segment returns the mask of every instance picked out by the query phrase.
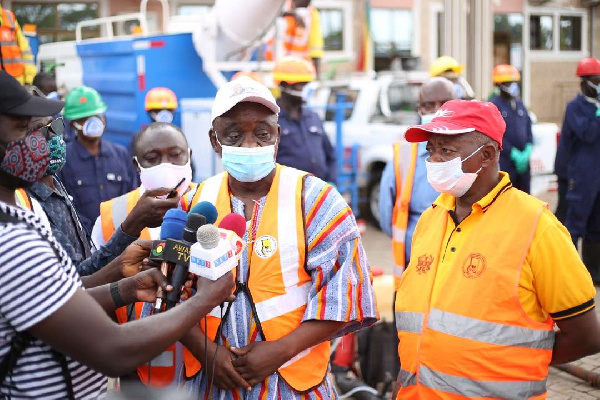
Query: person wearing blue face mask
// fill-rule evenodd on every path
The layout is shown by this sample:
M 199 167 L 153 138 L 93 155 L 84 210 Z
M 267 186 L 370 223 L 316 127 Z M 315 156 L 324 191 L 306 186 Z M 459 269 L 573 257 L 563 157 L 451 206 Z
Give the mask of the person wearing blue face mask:
M 513 65 L 497 65 L 493 71 L 493 81 L 496 86 L 498 93 L 489 100 L 500 110 L 507 126 L 502 145 L 503 149 L 500 156 L 500 169 L 509 173 L 511 181 L 515 187 L 529 194 L 531 181 L 530 162 L 533 141 L 532 122 L 529 113 L 520 97 L 520 90 L 519 86 L 520 78 L 520 73 Z
M 80 213 L 81 221 L 87 233 L 91 232 L 94 222 L 100 213 L 100 203 L 127 193 L 137 187 L 137 175 L 128 152 L 123 146 L 112 143 L 102 138 L 106 125 L 105 113 L 107 108 L 99 93 L 91 87 L 81 86 L 70 91 L 65 99 L 64 117 L 70 121 L 70 125 L 77 133 L 76 139 L 69 142 L 66 148 L 68 162 L 58 175 L 67 190 L 73 197 L 73 203 Z
M 387 164 L 382 175 L 380 186 L 379 209 L 379 223 L 382 231 L 392 238 L 394 263 L 394 278 L 396 288 L 404 269 L 410 259 L 410 245 L 415 226 L 420 216 L 425 209 L 430 206 L 439 194 L 426 179 L 426 172 L 425 161 L 428 156 L 426 149 L 426 143 L 415 143 L 411 144 L 403 140 L 394 145 L 394 159 Z M 421 87 L 417 109 L 422 124 L 429 123 L 442 105 L 457 96 L 453 83 L 444 77 L 436 77 L 431 79 Z
M 241 258 L 236 273 L 237 285 L 236 300 L 225 308 L 222 315 L 217 308 L 212 312 L 206 330 L 203 321 L 180 341 L 192 352 L 185 357 L 185 388 L 193 397 L 230 400 L 242 398 L 253 399 L 263 397 L 296 400 L 307 398 L 338 398 L 329 369 L 329 340 L 372 324 L 378 318 L 371 284 L 369 267 L 352 210 L 333 186 L 305 172 L 275 163 L 282 129 L 278 123 L 279 107 L 267 87 L 244 75 L 224 85 L 217 93 L 212 111 L 212 127 L 209 132 L 210 142 L 225 171 L 202 182 L 191 204 L 209 200 L 216 205 L 220 219 L 232 212 L 243 216 L 248 223 L 244 239 L 248 245 Z M 215 336 L 213 328 L 222 323 L 222 335 Z M 205 363 L 206 357 L 215 363 Z

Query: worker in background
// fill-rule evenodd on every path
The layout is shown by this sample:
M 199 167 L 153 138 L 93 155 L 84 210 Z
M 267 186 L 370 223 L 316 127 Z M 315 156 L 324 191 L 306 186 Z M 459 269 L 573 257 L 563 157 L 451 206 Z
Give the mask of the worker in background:
M 383 172 L 380 185 L 380 227 L 388 236 L 392 237 L 394 264 L 395 289 L 397 289 L 402 273 L 410 261 L 413 232 L 420 216 L 435 200 L 439 194 L 427 180 L 425 160 L 429 157 L 426 147 L 426 143 L 408 143 L 404 140 L 394 144 L 393 160 L 387 164 Z M 417 109 L 422 124 L 429 123 L 442 105 L 455 97 L 454 85 L 447 78 L 437 77 L 431 79 L 420 88 L 419 99 Z
M 217 93 L 212 111 L 212 127 L 208 133 L 214 150 L 221 158 L 225 172 L 208 179 L 201 184 L 193 202 L 210 201 L 216 205 L 220 219 L 232 212 L 244 217 L 249 226 L 243 239 L 248 243 L 238 266 L 236 300 L 224 309 L 225 318 L 221 321 L 219 308 L 215 309 L 208 320 L 208 347 L 205 347 L 204 321 L 181 340 L 196 358 L 185 355 L 186 389 L 196 397 L 225 400 L 269 398 L 294 399 L 337 398 L 329 368 L 330 350 L 329 340 L 372 324 L 377 318 L 369 267 L 352 211 L 338 192 L 329 184 L 304 172 L 274 163 L 281 131 L 277 122 L 279 108 L 267 87 L 247 77 L 241 77 L 224 85 Z M 222 335 L 216 337 L 217 327 L 222 323 Z M 209 387 L 214 379 L 211 397 Z
M 446 103 L 430 123 L 409 128 L 405 138 L 410 142 L 428 141 L 427 179 L 441 193 L 435 203 L 422 214 L 413 236 L 411 261 L 402 278 L 396 298 L 396 319 L 400 344 L 398 348 L 401 365 L 397 383 L 398 399 L 441 398 L 545 398 L 549 365 L 569 362 L 600 351 L 600 327 L 594 307 L 595 290 L 589 275 L 582 263 L 567 231 L 547 208 L 547 204 L 513 187 L 507 173 L 497 169 L 506 125 L 498 109 L 490 102 L 453 100 Z
M 500 169 L 508 173 L 513 186 L 525 192 L 530 193 L 531 176 L 530 169 L 530 161 L 533 145 L 532 123 L 529 113 L 520 97 L 520 72 L 512 65 L 498 65 L 493 70 L 493 82 L 496 86 L 498 93 L 489 100 L 499 109 L 506 124 L 506 130 L 503 138 L 502 149 L 500 157 Z
M 596 285 L 600 285 L 600 174 L 600 113 L 600 60 L 593 58 L 584 58 L 577 66 L 576 74 L 580 79 L 580 93 L 567 104 L 555 165 L 555 171 L 559 179 L 559 193 L 566 193 L 564 199 L 559 199 L 559 207 L 566 201 L 565 224 L 576 244 L 582 239 L 582 260 L 590 272 Z
M 278 163 L 308 172 L 328 182 L 336 182 L 336 157 L 335 152 L 324 129 L 321 119 L 315 112 L 307 109 L 303 106 L 304 96 L 304 90 L 307 84 L 315 79 L 315 68 L 309 61 L 296 57 L 289 56 L 277 61 L 273 70 L 273 79 L 275 84 L 279 86 L 281 93 L 278 103 L 281 109 L 279 116 L 279 124 L 281 128 L 281 135 L 277 155 Z
M 22 85 L 31 85 L 37 72 L 37 68 L 34 62 L 34 58 L 29 45 L 13 12 L 5 9 L 0 5 L 0 69 L 4 70 L 17 79 Z
M 168 209 L 177 207 L 189 212 L 192 197 L 195 193 L 197 185 L 191 182 L 192 173 L 190 164 L 191 154 L 185 135 L 177 126 L 164 122 L 155 122 L 142 129 L 134 138 L 133 145 L 135 156 L 133 161 L 140 175 L 141 186 L 121 196 L 101 203 L 100 208 L 100 215 L 95 222 L 92 233 L 92 240 L 96 246 L 101 246 L 111 238 L 120 227 L 126 230 L 125 223 L 129 221 L 131 227 L 142 240 L 160 240 L 160 226 L 163 218 Z M 142 383 L 155 387 L 165 387 L 176 381 L 176 372 L 178 368 L 175 358 L 174 344 L 158 357 L 161 361 L 156 361 L 139 366 L 135 373 L 121 377 L 121 385 L 130 389 Z M 153 303 L 136 303 L 129 314 L 125 308 L 116 311 L 117 321 L 122 324 L 142 317 L 143 309 L 146 306 L 147 312 L 143 315 L 150 315 L 150 310 L 154 307 Z M 149 197 L 156 200 L 152 208 L 145 208 L 146 216 L 139 215 L 136 208 Z M 164 188 L 171 189 L 177 187 L 177 196 L 170 199 L 155 198 L 158 196 L 165 196 Z
M 178 106 L 177 98 L 174 92 L 170 89 L 162 87 L 155 87 L 147 92 L 145 99 L 145 109 L 152 123 L 153 122 L 159 122 L 172 123 L 174 118 L 174 114 Z
M 323 55 L 324 44 L 320 20 L 320 14 L 317 8 L 311 5 L 311 0 L 292 0 L 291 7 L 288 11 L 284 12 L 282 16 L 285 22 L 283 36 L 283 53 L 280 57 L 290 56 L 299 57 L 313 62 L 317 79 L 320 75 L 320 66 Z M 273 48 L 273 41 L 269 41 L 265 56 L 268 61 L 274 61 Z
M 460 64 L 453 58 L 449 56 L 441 56 L 434 61 L 430 68 L 430 76 L 435 77 L 440 76 L 449 79 L 454 85 L 456 93 L 456 98 L 467 100 L 475 99 L 474 91 L 470 85 L 462 76 L 465 66 Z
M 249 77 L 262 84 L 265 84 L 262 74 L 256 71 L 237 71 L 231 78 L 231 80 L 234 80 L 243 76 L 245 76 Z
M 73 198 L 73 204 L 80 213 L 81 221 L 87 233 L 91 232 L 94 222 L 100 213 L 100 203 L 119 196 L 135 189 L 137 178 L 127 150 L 122 146 L 102 139 L 106 125 L 105 112 L 107 108 L 100 95 L 95 89 L 80 85 L 69 92 L 65 100 L 64 117 L 70 120 L 71 127 L 77 134 L 76 138 L 67 144 L 66 156 L 68 161 L 58 175 L 68 192 Z
M 45 72 L 39 72 L 34 78 L 32 84 L 39 89 L 46 98 L 53 100 L 60 100 L 58 93 L 57 85 L 55 76 L 53 74 Z

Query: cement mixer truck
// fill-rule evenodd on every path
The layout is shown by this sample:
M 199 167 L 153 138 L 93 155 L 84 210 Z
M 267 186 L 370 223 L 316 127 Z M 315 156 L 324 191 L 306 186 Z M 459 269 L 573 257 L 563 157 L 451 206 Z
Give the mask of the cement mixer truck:
M 55 65 L 58 87 L 65 92 L 82 83 L 99 90 L 108 107 L 106 137 L 110 140 L 127 146 L 137 131 L 149 121 L 144 108 L 144 98 L 149 89 L 159 86 L 171 88 L 180 100 L 181 108 L 176 112 L 174 122 L 183 128 L 194 151 L 194 161 L 197 179 L 203 179 L 217 172 L 220 166 L 214 158 L 206 134 L 210 126 L 209 111 L 216 91 L 238 70 L 272 70 L 272 64 L 260 60 L 261 48 L 269 37 L 277 37 L 277 21 L 284 5 L 284 0 L 217 0 L 208 15 L 190 16 L 169 16 L 168 0 L 161 0 L 163 13 L 163 33 L 149 34 L 146 11 L 148 0 L 142 0 L 139 13 L 102 18 L 77 23 L 75 41 L 44 44 L 39 48 L 38 63 Z M 99 37 L 87 38 L 91 29 L 101 33 Z M 282 47 L 275 38 L 275 54 Z M 128 31 L 127 27 L 134 27 L 133 32 Z

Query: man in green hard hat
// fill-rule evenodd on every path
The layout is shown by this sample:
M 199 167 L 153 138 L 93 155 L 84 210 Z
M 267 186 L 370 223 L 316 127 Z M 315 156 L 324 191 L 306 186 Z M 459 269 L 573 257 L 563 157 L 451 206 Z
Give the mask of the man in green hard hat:
M 59 177 L 68 192 L 73 198 L 73 203 L 81 215 L 81 222 L 89 234 L 99 213 L 100 203 L 122 195 L 137 187 L 137 176 L 127 150 L 122 146 L 102 139 L 106 125 L 106 113 L 107 107 L 100 95 L 95 89 L 85 86 L 79 86 L 70 91 L 65 99 L 64 117 L 70 121 L 70 126 L 76 134 L 76 138 L 67 144 L 66 153 L 67 163 L 60 172 Z

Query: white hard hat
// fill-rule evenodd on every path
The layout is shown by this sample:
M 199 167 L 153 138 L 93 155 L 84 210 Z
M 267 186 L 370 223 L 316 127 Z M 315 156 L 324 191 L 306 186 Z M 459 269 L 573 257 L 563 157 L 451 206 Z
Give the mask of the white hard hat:
M 273 95 L 267 87 L 253 79 L 246 76 L 242 76 L 225 84 L 224 86 L 220 88 L 216 95 L 211 114 L 211 121 L 231 110 L 237 104 L 243 102 L 252 102 L 264 105 L 276 114 L 278 114 L 280 110 Z

